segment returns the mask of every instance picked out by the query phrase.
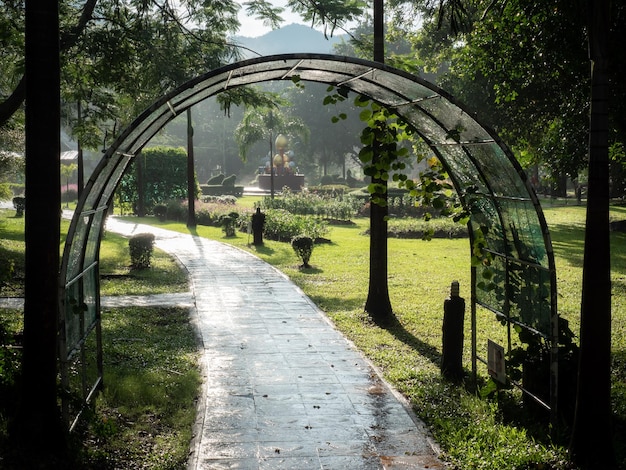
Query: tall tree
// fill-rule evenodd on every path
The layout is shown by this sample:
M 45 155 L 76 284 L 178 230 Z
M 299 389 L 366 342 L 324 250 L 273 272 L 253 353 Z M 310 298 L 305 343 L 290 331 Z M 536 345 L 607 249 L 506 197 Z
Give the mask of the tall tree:
M 57 403 L 56 340 L 59 291 L 58 284 L 60 225 L 60 81 L 58 2 L 53 0 L 28 0 L 26 4 L 25 20 L 26 34 L 25 48 L 26 138 L 25 287 L 24 324 L 24 343 L 22 373 L 22 389 L 17 420 L 14 426 L 15 449 L 23 462 L 23 468 L 58 468 L 66 450 L 64 429 Z
M 347 154 L 356 157 L 356 149 L 360 148 L 359 133 L 362 128 L 362 124 L 358 117 L 358 111 L 350 101 L 346 99 L 340 100 L 328 98 L 328 86 L 316 83 L 307 83 L 306 87 L 289 89 L 288 98 L 292 104 L 291 109 L 293 114 L 300 116 L 310 130 L 310 139 L 306 154 L 298 153 L 297 160 L 300 168 L 309 167 L 313 172 L 315 156 L 319 167 L 343 167 Z M 320 97 L 323 97 L 324 106 L 320 106 Z M 308 153 L 313 158 L 307 159 Z M 328 174 L 322 170 L 321 175 Z
M 605 0 L 539 2 L 534 0 L 498 0 L 478 3 L 486 7 L 459 50 L 466 50 L 466 70 L 475 72 L 465 83 L 471 88 L 473 78 L 486 87 L 489 98 L 503 114 L 504 130 L 513 143 L 531 143 L 541 141 L 547 128 L 559 120 L 566 123 L 562 128 L 569 131 L 559 138 L 576 141 L 576 135 L 587 135 L 589 184 L 585 238 L 581 311 L 579 374 L 574 427 L 570 447 L 573 458 L 584 468 L 611 468 L 615 465 L 612 445 L 611 404 L 611 302 L 609 212 L 609 143 L 613 140 L 620 142 L 626 137 L 623 108 L 624 85 L 621 61 L 609 61 L 613 54 L 620 50 L 624 33 L 624 3 Z M 587 92 L 589 59 L 591 63 L 591 101 Z M 588 113 L 586 133 L 580 124 L 583 110 Z M 582 60 L 586 49 L 589 57 Z M 446 0 L 439 2 L 446 7 Z
M 83 104 L 80 121 L 74 111 L 66 111 L 66 121 L 85 148 L 95 148 L 102 140 L 101 134 L 108 128 L 109 134 L 122 127 L 159 96 L 197 74 L 199 70 L 209 70 L 238 58 L 237 46 L 228 42 L 228 35 L 234 33 L 239 26 L 237 15 L 240 6 L 233 0 L 210 3 L 199 0 L 184 0 L 180 2 L 165 0 L 151 0 L 144 2 L 101 0 L 86 0 L 79 2 L 61 0 L 62 94 L 64 101 L 73 104 L 80 100 Z M 23 70 L 19 65 L 23 55 L 23 14 L 20 2 L 2 2 L 0 13 L 0 24 L 3 28 L 3 53 L 0 58 L 4 73 L 0 80 L 0 125 L 7 123 L 22 106 L 24 98 Z M 269 6 L 264 15 L 275 14 L 275 9 Z
M 372 319 L 380 323 L 388 322 L 394 316 L 389 295 L 388 282 L 388 239 L 387 226 L 388 208 L 387 203 L 388 197 L 387 192 L 388 188 L 387 181 L 378 171 L 372 175 L 372 187 L 376 189 L 372 194 L 372 202 L 370 206 L 370 260 L 368 294 L 364 308 Z M 385 59 L 384 44 L 384 7 L 383 0 L 374 0 L 374 61 L 383 64 Z M 378 122 L 382 126 L 374 134 L 372 162 L 372 166 L 376 167 L 380 160 L 382 142 L 380 132 L 384 132 L 383 122 Z
M 612 443 L 611 378 L 611 291 L 610 268 L 609 199 L 609 160 L 608 156 L 609 128 L 608 32 L 610 27 L 610 0 L 588 0 L 588 28 L 589 58 L 591 62 L 591 109 L 589 127 L 589 175 L 583 268 L 583 273 L 578 384 L 574 425 L 570 449 L 575 460 L 585 468 L 597 468 L 610 469 L 616 466 Z
M 64 97 L 69 102 L 75 103 L 79 97 L 91 106 L 85 106 L 83 128 L 93 119 L 102 123 L 113 117 L 120 120 L 121 105 L 130 106 L 134 100 L 140 110 L 165 91 L 203 70 L 209 70 L 239 57 L 237 45 L 228 43 L 228 36 L 239 29 L 237 16 L 242 6 L 234 0 L 208 2 L 201 0 L 150 0 L 139 2 L 128 0 L 84 0 L 80 2 L 60 0 L 62 16 L 61 45 L 63 64 Z M 6 123 L 23 104 L 24 96 L 23 70 L 20 66 L 23 50 L 23 2 L 3 2 L 0 11 L 0 28 L 3 32 L 3 52 L 0 56 L 0 65 L 4 73 L 0 78 L 0 125 Z M 328 34 L 359 17 L 368 4 L 360 0 L 322 0 L 318 2 L 303 2 L 292 0 L 287 3 L 291 10 L 299 14 L 313 26 L 325 26 Z M 275 28 L 280 26 L 284 9 L 264 0 L 249 0 L 244 3 L 246 13 Z M 124 103 L 116 98 L 115 93 L 124 93 L 133 99 Z M 90 132 L 85 128 L 83 142 L 86 147 Z M 129 115 L 134 116 L 136 110 L 130 109 Z
M 197 224 L 195 216 L 196 182 L 195 175 L 194 152 L 194 130 L 192 120 L 191 108 L 189 108 L 186 113 L 187 121 L 187 195 L 188 205 L 187 228 L 195 228 Z

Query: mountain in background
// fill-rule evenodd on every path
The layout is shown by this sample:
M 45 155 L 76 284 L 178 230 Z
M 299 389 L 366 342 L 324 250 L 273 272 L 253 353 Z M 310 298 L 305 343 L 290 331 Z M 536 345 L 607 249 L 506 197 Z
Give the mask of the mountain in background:
M 334 53 L 333 46 L 341 42 L 344 35 L 336 35 L 325 37 L 323 33 L 305 25 L 297 24 L 291 24 L 270 32 L 262 36 L 254 38 L 242 36 L 235 36 L 230 40 L 251 50 L 241 50 L 244 58 L 250 58 L 258 56 L 251 51 L 252 50 L 262 56 L 287 53 Z

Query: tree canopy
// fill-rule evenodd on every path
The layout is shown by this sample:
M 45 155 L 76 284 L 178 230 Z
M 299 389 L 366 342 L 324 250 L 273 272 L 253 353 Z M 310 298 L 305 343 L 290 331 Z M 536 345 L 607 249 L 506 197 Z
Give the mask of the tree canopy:
M 66 125 L 72 129 L 72 134 L 86 147 L 96 148 L 113 135 L 159 96 L 197 75 L 239 58 L 239 48 L 228 40 L 239 28 L 238 13 L 241 7 L 235 0 L 212 2 L 189 0 L 177 2 L 166 0 L 149 0 L 144 2 L 100 0 L 86 0 L 78 2 L 60 1 L 60 26 L 62 62 L 62 95 Z M 0 39 L 0 67 L 3 71 L 0 77 L 0 128 L 5 132 L 15 126 L 14 122 L 22 114 L 24 98 L 24 2 L 0 0 L 0 28 L 3 33 Z M 314 25 L 324 25 L 330 33 L 359 14 L 364 5 L 358 1 L 338 2 L 329 0 L 316 5 L 305 5 L 295 1 L 289 6 Z M 283 9 L 263 0 L 252 0 L 244 3 L 247 13 L 263 20 L 274 28 L 280 26 Z M 232 97 L 232 101 L 253 100 L 259 97 L 238 93 Z M 82 103 L 80 117 L 76 110 L 77 103 Z M 224 99 L 226 108 L 230 101 Z
M 482 121 L 493 127 L 514 151 L 523 166 L 540 166 L 556 184 L 566 176 L 575 180 L 585 168 L 590 84 L 587 39 L 587 20 L 584 3 L 561 0 L 542 2 L 531 0 L 390 0 L 387 4 L 386 63 L 417 73 L 436 83 L 476 112 Z M 626 91 L 623 60 L 610 61 L 609 71 L 612 99 L 610 104 L 613 196 L 620 196 L 619 190 L 623 187 L 623 165 L 620 150 L 626 137 L 626 124 L 623 110 Z M 625 38 L 626 2 L 619 0 L 612 3 L 612 15 L 608 46 L 610 57 L 618 57 Z M 343 45 L 343 51 L 367 57 L 370 52 L 360 37 L 371 37 L 371 24 L 363 23 L 357 29 L 351 47 Z M 406 53 L 405 43 L 410 44 L 410 52 Z

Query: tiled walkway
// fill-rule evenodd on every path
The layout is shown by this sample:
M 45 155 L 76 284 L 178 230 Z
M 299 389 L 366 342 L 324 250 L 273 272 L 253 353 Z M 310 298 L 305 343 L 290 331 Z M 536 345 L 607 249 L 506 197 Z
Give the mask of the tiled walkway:
M 157 246 L 175 256 L 188 271 L 191 282 L 193 319 L 202 340 L 204 385 L 200 399 L 194 439 L 191 445 L 188 469 L 298 469 L 364 470 L 369 469 L 441 469 L 445 466 L 439 461 L 423 424 L 410 413 L 402 400 L 382 381 L 374 368 L 332 325 L 318 308 L 280 272 L 251 254 L 218 242 L 120 221 L 110 217 L 106 230 L 127 235 L 145 232 L 155 233 Z M 182 295 L 181 301 L 189 303 L 189 296 Z

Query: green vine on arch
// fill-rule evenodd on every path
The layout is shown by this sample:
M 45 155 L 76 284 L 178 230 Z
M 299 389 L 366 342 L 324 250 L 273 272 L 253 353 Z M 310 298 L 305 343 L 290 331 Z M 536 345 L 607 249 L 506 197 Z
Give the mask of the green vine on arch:
M 461 224 L 467 224 L 470 215 L 465 211 L 441 162 L 429 149 L 412 126 L 390 109 L 362 95 L 357 95 L 354 100 L 354 105 L 360 109 L 359 118 L 365 125 L 361 133 L 360 140 L 363 145 L 358 156 L 363 165 L 364 175 L 372 177 L 372 181 L 393 182 L 400 188 L 408 190 L 410 195 L 416 198 L 418 204 L 424 207 L 429 207 L 442 216 L 449 216 Z M 323 102 L 324 105 L 333 105 L 346 100 L 349 92 L 346 88 L 329 86 Z M 385 184 L 371 182 L 368 187 L 372 203 L 386 205 L 385 193 L 387 189 Z M 424 162 L 424 167 L 414 180 L 409 176 L 414 164 Z M 332 123 L 347 119 L 346 113 L 341 113 L 331 118 Z M 434 215 L 428 210 L 424 215 L 424 220 L 430 220 Z

